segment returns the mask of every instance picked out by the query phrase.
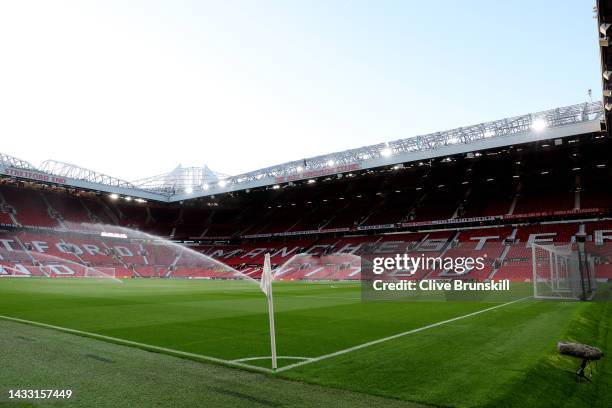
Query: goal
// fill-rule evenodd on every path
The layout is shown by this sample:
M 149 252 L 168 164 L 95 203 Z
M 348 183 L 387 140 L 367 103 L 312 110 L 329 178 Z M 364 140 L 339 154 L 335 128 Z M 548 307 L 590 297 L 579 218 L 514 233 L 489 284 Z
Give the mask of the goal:
M 116 279 L 116 272 L 115 268 L 103 267 L 87 267 L 84 272 L 83 276 L 87 278 L 104 279 Z
M 533 243 L 532 248 L 533 285 L 534 297 L 542 299 L 577 300 L 589 300 L 593 297 L 595 290 L 595 280 L 593 274 L 593 262 L 585 253 L 583 244 L 569 244 L 561 246 L 549 245 L 541 245 Z

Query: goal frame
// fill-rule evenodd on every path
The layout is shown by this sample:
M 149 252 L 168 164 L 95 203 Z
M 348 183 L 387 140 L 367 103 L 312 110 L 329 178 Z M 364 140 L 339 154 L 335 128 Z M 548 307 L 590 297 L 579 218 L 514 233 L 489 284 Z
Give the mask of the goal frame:
M 593 268 L 592 261 L 585 252 L 583 244 L 551 245 L 544 245 L 532 243 L 532 271 L 533 297 L 537 299 L 572 300 L 590 300 L 594 296 L 595 284 L 592 275 Z M 539 273 L 543 263 L 548 270 L 546 277 Z M 540 293 L 539 288 L 545 284 L 549 290 L 546 294 Z M 548 259 L 544 256 L 538 256 L 538 251 L 548 254 Z

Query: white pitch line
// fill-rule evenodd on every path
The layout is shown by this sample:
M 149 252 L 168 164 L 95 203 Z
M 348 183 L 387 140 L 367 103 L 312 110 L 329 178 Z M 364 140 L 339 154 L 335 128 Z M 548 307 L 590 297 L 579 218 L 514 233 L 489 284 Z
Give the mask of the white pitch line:
M 251 357 L 232 360 L 234 362 L 241 362 L 259 360 L 267 359 L 271 359 L 271 356 L 260 356 L 258 357 Z M 308 357 L 288 356 L 279 356 L 276 358 L 281 359 L 304 360 L 309 360 L 312 358 Z
M 42 327 L 64 332 L 93 338 L 113 342 L 119 344 L 130 346 L 135 346 L 145 350 L 159 352 L 166 354 L 182 356 L 236 367 L 268 373 L 274 373 L 271 369 L 251 365 L 236 361 L 226 360 L 218 358 L 166 348 L 127 340 L 84 331 L 77 330 L 23 319 L 0 315 L 0 319 Z
M 522 298 L 499 305 L 484 309 L 464 315 L 442 321 L 418 328 L 390 336 L 365 343 L 314 358 L 285 366 L 278 369 L 277 372 L 281 372 L 301 366 L 317 362 L 326 359 L 345 354 L 364 348 L 392 340 L 439 326 L 456 321 L 480 314 L 496 309 L 533 297 L 531 296 Z

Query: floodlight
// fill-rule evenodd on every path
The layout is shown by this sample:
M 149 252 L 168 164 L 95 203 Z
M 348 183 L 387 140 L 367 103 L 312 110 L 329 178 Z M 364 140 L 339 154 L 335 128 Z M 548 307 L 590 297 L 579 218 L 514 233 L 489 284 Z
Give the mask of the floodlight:
M 220 180 L 218 183 L 219 187 L 223 188 L 224 187 L 228 184 L 227 183 L 225 180 Z
M 123 198 L 127 201 L 132 201 L 132 197 L 128 196 L 127 196 Z
M 146 203 L 147 201 L 141 198 L 136 198 L 135 201 L 139 203 Z
M 205 183 L 205 184 L 202 185 L 202 189 L 205 191 L 207 191 L 209 189 L 209 185 Z
M 185 189 L 185 193 L 188 194 L 192 194 L 193 192 L 193 188 L 191 187 L 186 187 Z
M 381 150 L 381 155 L 384 157 L 388 157 L 392 155 L 392 150 L 388 147 L 385 148 Z
M 115 200 L 119 198 L 119 195 L 115 193 L 113 193 L 108 196 L 113 200 Z
M 492 130 L 486 130 L 483 135 L 486 139 L 487 138 L 494 136 L 495 132 Z
M 310 179 L 306 182 L 309 184 L 312 184 L 316 182 L 316 180 L 314 179 Z
M 532 123 L 531 127 L 534 131 L 538 132 L 542 131 L 547 127 L 547 123 L 545 119 L 541 118 L 537 118 L 532 121 Z
M 302 166 L 298 166 L 296 169 L 297 172 L 300 173 L 304 170 L 303 169 Z
M 276 190 L 276 189 L 280 189 L 280 185 L 277 184 L 272 187 L 272 188 Z
M 327 164 L 329 167 L 333 167 L 335 163 L 334 160 L 328 160 Z

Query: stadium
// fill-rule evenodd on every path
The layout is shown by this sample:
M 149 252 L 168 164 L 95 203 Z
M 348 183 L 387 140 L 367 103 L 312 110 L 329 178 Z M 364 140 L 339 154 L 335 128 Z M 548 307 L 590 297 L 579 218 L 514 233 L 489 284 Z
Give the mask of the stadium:
M 281 406 L 612 407 L 612 366 L 608 357 L 588 365 L 587 376 L 576 377 L 579 360 L 557 352 L 558 341 L 585 343 L 608 354 L 612 346 L 610 301 L 612 276 L 612 139 L 609 134 L 612 106 L 611 63 L 607 51 L 612 5 L 600 0 L 596 6 L 604 100 L 574 104 L 300 159 L 228 177 L 205 167 L 178 167 L 167 173 L 132 181 L 52 159 L 35 166 L 28 157 L 0 156 L 0 406 Z M 389 273 L 378 276 L 376 259 L 398 255 L 413 256 L 414 265 L 392 266 Z M 407 293 L 408 282 L 426 282 L 425 292 Z M 388 288 L 402 282 L 402 290 L 379 291 L 379 287 Z M 456 284 L 470 293 L 446 291 Z

